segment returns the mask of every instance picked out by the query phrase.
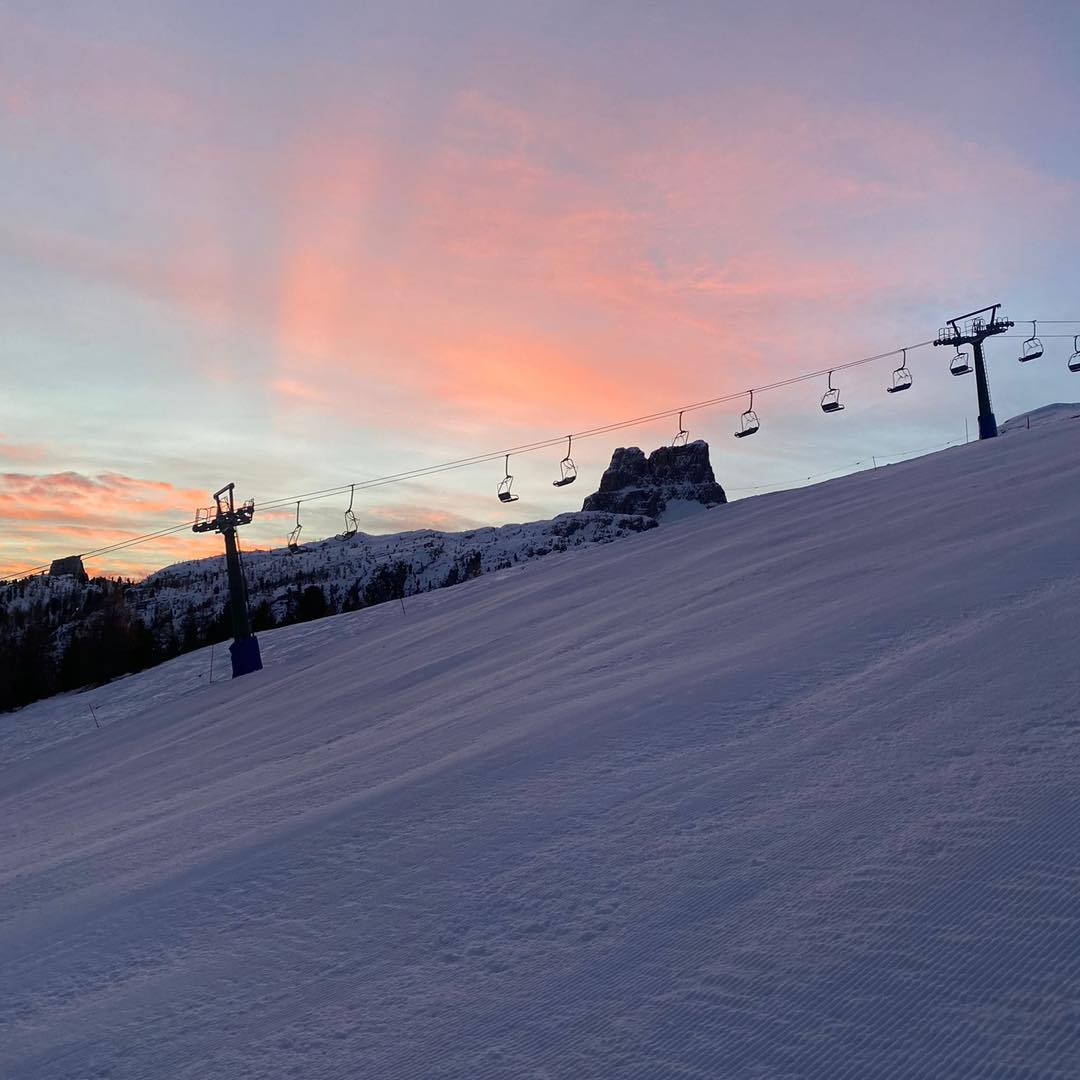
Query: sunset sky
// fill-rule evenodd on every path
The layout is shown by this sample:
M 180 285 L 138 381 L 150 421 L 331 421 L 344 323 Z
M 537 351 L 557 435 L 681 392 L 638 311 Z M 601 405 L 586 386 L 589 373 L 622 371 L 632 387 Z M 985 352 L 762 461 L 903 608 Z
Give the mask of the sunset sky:
M 412 469 L 675 407 L 931 338 L 946 318 L 1000 299 L 1012 318 L 1080 319 L 1080 7 L 1074 2 L 523 2 L 159 2 L 0 2 L 0 520 L 0 574 L 184 520 L 227 480 L 258 502 Z M 846 411 L 825 417 L 817 407 L 824 385 L 803 384 L 756 399 L 763 430 L 753 439 L 733 440 L 739 405 L 688 414 L 690 436 L 710 440 L 717 477 L 733 496 L 960 438 L 976 413 L 974 380 L 949 378 L 945 349 L 911 353 L 912 392 L 887 396 L 888 361 L 841 376 Z M 580 481 L 555 490 L 558 450 L 511 459 L 521 500 L 507 508 L 494 499 L 502 461 L 366 492 L 356 500 L 362 529 L 454 528 L 540 518 L 579 507 L 617 445 L 660 446 L 675 433 L 670 420 L 576 444 Z M 1040 362 L 1017 365 L 1018 339 L 988 345 L 998 420 L 1048 402 L 1080 400 L 1080 377 L 1065 369 L 1073 339 L 1051 339 Z M 193 553 L 217 554 L 218 540 L 186 534 L 91 563 L 92 572 L 140 573 Z M 257 516 L 246 545 L 281 545 L 291 523 L 291 511 Z M 339 531 L 344 502 L 305 509 L 305 539 Z

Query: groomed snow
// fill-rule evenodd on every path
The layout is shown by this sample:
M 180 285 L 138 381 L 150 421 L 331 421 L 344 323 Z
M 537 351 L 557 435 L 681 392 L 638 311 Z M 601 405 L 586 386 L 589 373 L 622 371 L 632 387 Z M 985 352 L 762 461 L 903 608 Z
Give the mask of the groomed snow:
M 1080 421 L 1064 418 L 994 440 L 803 489 L 735 503 L 610 545 L 561 554 L 435 593 L 264 635 L 265 672 L 206 687 L 204 652 L 87 694 L 50 700 L 0 722 L 0 1076 L 8 1080 L 80 1078 L 673 1078 L 1058 1077 L 1080 1076 L 1080 622 Z

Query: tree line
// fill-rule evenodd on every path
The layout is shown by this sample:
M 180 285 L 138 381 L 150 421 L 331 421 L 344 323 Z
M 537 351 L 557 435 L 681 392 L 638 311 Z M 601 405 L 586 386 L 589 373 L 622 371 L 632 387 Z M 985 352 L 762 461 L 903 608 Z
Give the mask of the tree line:
M 103 685 L 113 679 L 149 668 L 179 655 L 231 639 L 231 619 L 227 601 L 222 602 L 216 616 L 198 618 L 192 604 L 180 615 L 147 623 L 127 598 L 136 583 L 125 579 L 94 578 L 88 582 L 40 577 L 0 584 L 0 712 L 11 710 L 56 693 Z M 319 584 L 297 584 L 282 591 L 272 602 L 264 597 L 251 606 L 251 624 L 256 633 L 409 596 L 416 588 L 408 564 L 399 561 L 380 565 L 366 579 L 358 579 L 342 592 L 326 592 Z M 478 552 L 453 568 L 443 585 L 455 584 L 481 573 Z

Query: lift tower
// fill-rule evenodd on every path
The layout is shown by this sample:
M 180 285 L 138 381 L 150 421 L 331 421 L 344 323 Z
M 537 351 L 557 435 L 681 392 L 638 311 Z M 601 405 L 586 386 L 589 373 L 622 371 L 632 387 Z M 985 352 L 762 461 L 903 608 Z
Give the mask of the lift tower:
M 261 654 L 257 638 L 251 631 L 247 610 L 247 595 L 236 534 L 237 527 L 251 523 L 255 511 L 254 500 L 249 500 L 237 509 L 234 502 L 234 484 L 230 483 L 213 494 L 216 506 L 197 510 L 193 532 L 218 531 L 224 536 L 234 642 L 230 646 L 233 678 L 262 669 Z
M 993 412 L 982 344 L 985 338 L 1004 333 L 1014 325 L 1012 321 L 1000 318 L 997 314 L 1000 303 L 949 320 L 947 326 L 939 331 L 934 346 L 949 345 L 958 348 L 962 345 L 970 344 L 973 350 L 979 410 L 978 420 L 980 440 L 998 436 L 997 422 Z

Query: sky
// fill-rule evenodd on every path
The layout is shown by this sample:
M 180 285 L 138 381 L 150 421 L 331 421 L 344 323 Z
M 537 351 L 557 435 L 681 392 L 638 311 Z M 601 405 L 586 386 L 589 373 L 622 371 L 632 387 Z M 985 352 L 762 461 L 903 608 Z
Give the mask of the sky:
M 1012 319 L 1080 320 L 1080 79 L 1074 57 L 1080 10 L 1073 2 L 827 3 L 440 2 L 28 3 L 0 0 L 0 518 L 0 575 L 185 521 L 226 481 L 258 504 L 246 546 L 281 546 L 296 508 L 258 511 L 258 505 L 669 410 L 931 339 L 947 318 L 999 300 Z M 891 359 L 841 373 L 844 412 L 821 414 L 822 379 L 756 396 L 761 432 L 735 441 L 739 402 L 686 413 L 690 437 L 709 440 L 716 476 L 734 498 L 960 440 L 976 427 L 975 381 L 948 377 L 946 349 L 911 351 L 912 391 L 886 396 Z M 361 530 L 494 525 L 578 509 L 619 444 L 652 449 L 672 440 L 676 418 L 575 442 L 579 481 L 557 490 L 559 448 L 510 458 L 519 501 L 504 507 L 494 496 L 503 460 L 356 493 Z M 1040 327 L 1047 353 L 1035 364 L 1017 365 L 1020 337 L 987 344 L 998 420 L 1049 402 L 1080 400 L 1080 378 L 1065 367 L 1079 324 Z M 92 573 L 142 574 L 179 558 L 219 552 L 216 537 L 185 532 L 87 563 Z M 305 540 L 340 532 L 347 496 L 302 506 Z

